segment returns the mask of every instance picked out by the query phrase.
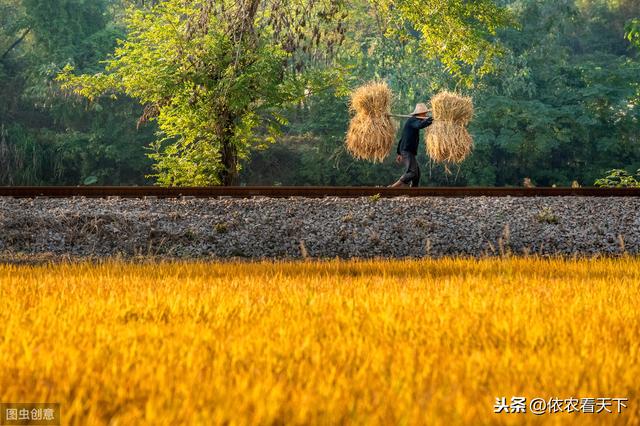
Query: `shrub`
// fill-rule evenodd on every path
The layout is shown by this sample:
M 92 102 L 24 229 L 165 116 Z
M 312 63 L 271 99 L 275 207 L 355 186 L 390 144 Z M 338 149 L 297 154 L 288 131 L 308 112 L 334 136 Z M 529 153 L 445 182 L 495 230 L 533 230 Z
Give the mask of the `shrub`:
M 598 187 L 603 187 L 634 188 L 640 188 L 640 169 L 638 169 L 634 175 L 623 169 L 613 169 L 606 172 L 607 174 L 605 177 L 598 179 L 593 184 Z

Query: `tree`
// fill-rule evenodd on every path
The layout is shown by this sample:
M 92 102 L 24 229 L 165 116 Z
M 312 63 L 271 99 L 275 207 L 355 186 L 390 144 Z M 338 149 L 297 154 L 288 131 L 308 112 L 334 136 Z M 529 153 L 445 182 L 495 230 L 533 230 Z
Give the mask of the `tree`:
M 347 58 L 351 81 L 354 85 L 374 77 L 385 78 L 399 96 L 394 107 L 398 112 L 410 110 L 412 103 L 425 100 L 442 88 L 462 88 L 475 99 L 476 113 L 470 129 L 475 139 L 475 148 L 472 155 L 448 176 L 441 167 L 426 163 L 423 185 L 521 185 L 526 176 L 539 185 L 569 185 L 574 179 L 587 186 L 606 170 L 616 166 L 636 170 L 640 165 L 640 142 L 638 138 L 640 69 L 637 53 L 623 38 L 623 24 L 638 13 L 639 3 L 631 1 L 508 1 L 509 10 L 517 19 L 518 27 L 501 29 L 497 35 L 503 54 L 491 73 L 475 79 L 473 88 L 465 88 L 465 84 L 447 72 L 438 61 L 425 59 L 421 38 L 378 37 L 378 21 L 374 11 L 363 11 L 353 18 L 360 24 L 348 36 L 342 51 Z M 398 169 L 390 162 L 375 165 L 353 160 L 343 152 L 342 141 L 348 118 L 344 96 L 315 97 L 305 104 L 305 111 L 286 114 L 290 121 L 284 146 L 258 154 L 243 176 L 247 184 L 268 184 L 273 181 L 289 184 L 379 184 L 397 177 Z M 280 178 L 269 174 L 268 162 L 293 163 Z M 421 148 L 419 162 L 424 165 L 428 160 Z M 314 120 L 304 120 L 307 115 L 314 115 Z
M 501 45 L 495 42 L 497 33 L 500 28 L 513 25 L 515 22 L 506 8 L 501 7 L 493 0 L 458 1 L 454 0 L 405 0 L 397 2 L 390 0 L 375 0 L 387 26 L 386 32 L 403 40 L 418 36 L 422 52 L 427 58 L 440 61 L 444 66 L 447 72 L 453 75 L 466 86 L 470 86 L 479 78 L 489 73 L 494 67 L 496 59 L 503 53 Z
M 166 0 L 150 8 L 129 10 L 127 17 L 128 36 L 107 61 L 106 73 L 74 76 L 70 66 L 59 76 L 66 88 L 93 99 L 102 94 L 123 92 L 137 99 L 146 106 L 140 122 L 156 119 L 162 135 L 150 155 L 155 161 L 157 183 L 165 185 L 229 185 L 236 182 L 240 160 L 246 159 L 252 147 L 272 140 L 285 122 L 280 112 L 289 105 L 309 100 L 315 93 L 331 86 L 339 88 L 345 76 L 334 50 L 344 41 L 347 30 L 343 23 L 347 16 L 342 0 L 283 0 L 272 2 L 249 0 L 240 2 L 204 0 L 200 1 Z M 385 32 L 399 40 L 415 37 L 414 30 L 404 30 L 407 25 L 418 26 L 423 38 L 425 52 L 438 56 L 458 77 L 464 74 L 463 66 L 478 66 L 481 72 L 488 70 L 497 51 L 488 37 L 497 26 L 506 22 L 506 13 L 491 1 L 469 2 L 447 1 L 444 8 L 434 1 L 436 23 L 432 25 L 427 18 L 413 11 L 414 0 L 403 0 L 397 11 L 387 2 L 376 3 L 380 18 L 386 21 Z M 395 19 L 400 19 L 400 26 L 392 28 L 387 24 Z M 433 25 L 447 27 L 436 30 Z
M 538 185 L 567 185 L 576 180 L 587 185 L 611 167 L 639 167 L 640 147 L 637 129 L 640 113 L 637 88 L 640 83 L 640 64 L 626 48 L 621 26 L 603 24 L 625 20 L 618 7 L 600 2 L 548 1 L 515 1 L 512 6 L 519 17 L 521 30 L 506 30 L 499 36 L 507 51 L 495 74 L 487 77 L 475 95 L 478 112 L 472 125 L 477 150 L 461 172 L 465 181 L 472 184 L 497 185 L 518 185 L 528 176 Z
M 640 48 L 640 19 L 634 19 L 629 21 L 625 28 L 626 32 L 625 35 L 628 40 L 637 47 Z
M 2 99 L 0 103 L 0 184 L 20 185 L 57 184 L 78 185 L 93 177 L 101 184 L 144 184 L 144 174 L 150 171 L 144 148 L 152 137 L 153 129 L 137 132 L 134 125 L 141 109 L 137 103 L 125 97 L 116 101 L 106 98 L 89 106 L 84 102 L 62 93 L 53 79 L 65 63 L 71 63 L 84 72 L 96 72 L 96 61 L 114 49 L 116 37 L 123 34 L 112 12 L 117 9 L 115 0 L 0 0 L 0 91 Z
M 239 160 L 246 157 L 251 146 L 262 142 L 256 135 L 258 130 L 272 140 L 283 120 L 277 109 L 301 98 L 324 81 L 317 73 L 301 73 L 300 55 L 313 54 L 335 44 L 341 29 L 331 32 L 327 24 L 340 10 L 339 4 L 331 1 L 326 4 L 292 0 L 268 4 L 254 0 L 242 1 L 199 1 L 167 0 L 147 9 L 129 9 L 127 16 L 128 38 L 121 43 L 107 63 L 107 72 L 76 77 L 71 74 L 72 67 L 67 67 L 60 77 L 66 87 L 92 99 L 101 94 L 123 92 L 137 99 L 146 106 L 140 121 L 157 120 L 162 136 L 154 146 L 155 151 L 149 156 L 154 159 L 158 183 L 166 185 L 230 185 L 236 181 Z

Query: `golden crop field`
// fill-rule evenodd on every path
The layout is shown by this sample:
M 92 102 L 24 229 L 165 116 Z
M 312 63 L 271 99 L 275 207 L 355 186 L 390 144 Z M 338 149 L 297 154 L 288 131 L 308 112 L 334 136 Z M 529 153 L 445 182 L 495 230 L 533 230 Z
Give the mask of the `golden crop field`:
M 552 260 L 519 258 L 470 260 L 268 262 L 250 263 L 127 263 L 118 261 L 29 266 L 0 265 L 0 323 L 5 333 L 0 345 L 0 402 L 60 402 L 64 424 L 161 425 L 196 424 L 260 425 L 265 424 L 450 425 L 521 424 L 640 424 L 640 259 L 627 257 L 618 259 Z M 495 414 L 496 397 L 553 398 L 629 398 L 621 414 L 610 413 Z

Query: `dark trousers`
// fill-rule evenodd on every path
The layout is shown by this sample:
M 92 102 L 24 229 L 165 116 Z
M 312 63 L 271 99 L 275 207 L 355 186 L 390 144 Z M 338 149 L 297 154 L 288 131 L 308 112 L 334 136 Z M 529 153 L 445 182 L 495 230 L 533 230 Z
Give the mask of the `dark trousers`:
M 412 187 L 416 187 L 419 186 L 420 175 L 420 171 L 416 157 L 413 153 L 406 151 L 401 152 L 403 166 L 405 167 L 405 171 L 400 179 L 403 183 L 408 184 Z

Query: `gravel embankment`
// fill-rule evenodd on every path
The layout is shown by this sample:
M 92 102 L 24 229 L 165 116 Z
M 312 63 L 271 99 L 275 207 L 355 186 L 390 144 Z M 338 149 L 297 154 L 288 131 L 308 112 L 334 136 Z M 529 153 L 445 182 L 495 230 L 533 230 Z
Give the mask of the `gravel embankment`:
M 384 257 L 413 257 L 455 255 L 472 256 L 513 254 L 616 255 L 625 252 L 635 254 L 640 252 L 640 197 L 627 198 L 549 197 L 545 198 L 489 197 L 445 198 L 436 197 L 379 199 L 365 197 L 352 199 L 328 198 L 319 199 L 289 198 L 158 200 L 136 199 L 24 199 L 0 198 L 0 251 L 4 257 L 41 255 L 90 257 L 147 255 L 192 258 L 217 258 Z

